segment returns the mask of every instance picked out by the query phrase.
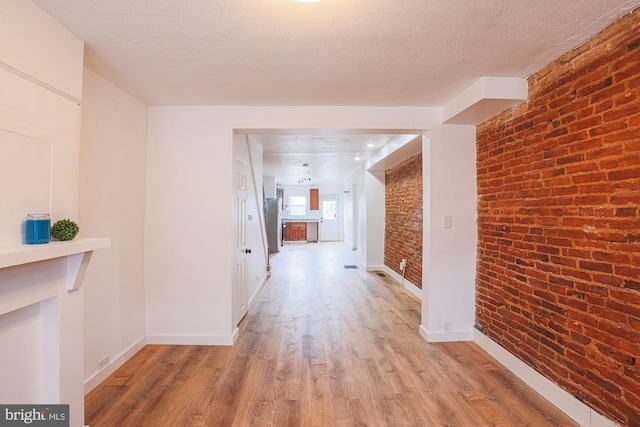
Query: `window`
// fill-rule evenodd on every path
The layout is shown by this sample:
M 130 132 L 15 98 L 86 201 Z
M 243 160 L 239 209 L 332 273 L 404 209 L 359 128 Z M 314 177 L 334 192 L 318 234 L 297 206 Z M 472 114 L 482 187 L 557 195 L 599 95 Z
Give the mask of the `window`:
M 324 198 L 322 202 L 323 214 L 323 219 L 330 220 L 337 219 L 337 196 L 334 198 L 329 196 Z
M 306 215 L 306 196 L 291 196 L 289 200 L 289 216 L 302 216 Z

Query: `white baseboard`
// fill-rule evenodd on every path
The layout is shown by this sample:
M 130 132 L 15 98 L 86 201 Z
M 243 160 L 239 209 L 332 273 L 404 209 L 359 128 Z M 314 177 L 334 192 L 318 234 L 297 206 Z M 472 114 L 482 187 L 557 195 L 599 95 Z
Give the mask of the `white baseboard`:
M 92 390 L 114 372 L 147 344 L 154 345 L 202 345 L 225 346 L 233 345 L 239 337 L 239 329 L 236 328 L 231 336 L 215 336 L 193 335 L 156 335 L 143 337 L 119 355 L 104 368 L 91 376 L 85 381 L 84 388 L 85 395 Z M 266 279 L 261 282 L 253 296 L 251 304 L 266 282 Z
M 111 361 L 108 365 L 85 380 L 84 387 L 84 395 L 88 393 L 106 379 L 147 344 L 152 345 L 156 344 L 163 345 L 202 345 L 225 346 L 233 345 L 238 337 L 239 331 L 237 327 L 232 336 L 233 337 L 212 336 L 148 336 L 140 339 Z
M 235 332 L 234 334 L 227 336 L 197 335 L 153 335 L 147 336 L 147 344 L 170 345 L 202 345 L 225 346 L 233 345 Z
M 249 301 L 248 307 L 250 308 L 253 304 L 256 298 L 266 283 L 267 280 L 269 276 L 265 276 L 261 281 L 256 290 L 251 297 Z M 270 276 L 270 271 L 269 274 Z
M 529 366 L 478 330 L 474 330 L 473 341 L 505 367 L 559 409 L 583 427 L 614 427 L 619 425 L 604 417 L 565 391 Z
M 428 342 L 434 343 L 441 342 L 451 342 L 470 341 L 474 341 L 474 335 L 473 331 L 454 331 L 446 332 L 442 331 L 434 332 L 430 332 L 426 330 L 423 325 L 420 325 L 419 330 L 421 336 Z
M 406 289 L 413 295 L 421 301 L 422 301 L 422 289 L 415 285 L 392 269 L 385 264 L 379 271 L 383 271 L 392 278 L 399 283 L 403 285 L 405 289 Z
M 386 265 L 374 265 L 372 266 L 365 266 L 365 269 L 367 272 L 382 271 L 404 286 L 409 292 L 420 300 L 422 300 L 422 290 L 412 283 L 404 278 Z
M 120 354 L 106 366 L 104 368 L 90 376 L 84 383 L 84 393 L 85 395 L 91 391 L 132 357 L 145 346 L 147 342 L 146 337 L 142 337 L 136 342 Z

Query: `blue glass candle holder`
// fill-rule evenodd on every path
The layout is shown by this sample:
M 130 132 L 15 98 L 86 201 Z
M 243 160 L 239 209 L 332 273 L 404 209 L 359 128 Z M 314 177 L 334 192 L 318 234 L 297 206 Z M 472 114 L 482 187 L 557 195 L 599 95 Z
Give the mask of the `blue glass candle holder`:
M 50 214 L 28 214 L 26 221 L 26 244 L 42 244 L 50 242 L 50 231 L 51 229 Z

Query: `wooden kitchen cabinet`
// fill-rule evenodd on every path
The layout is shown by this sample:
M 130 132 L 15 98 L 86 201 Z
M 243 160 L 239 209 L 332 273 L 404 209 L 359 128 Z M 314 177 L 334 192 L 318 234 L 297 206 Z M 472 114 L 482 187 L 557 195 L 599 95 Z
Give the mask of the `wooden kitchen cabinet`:
M 307 226 L 306 222 L 287 222 L 285 229 L 285 241 L 307 241 Z
M 310 189 L 310 202 L 309 206 L 310 210 L 319 210 L 319 189 L 312 189 L 314 188 Z

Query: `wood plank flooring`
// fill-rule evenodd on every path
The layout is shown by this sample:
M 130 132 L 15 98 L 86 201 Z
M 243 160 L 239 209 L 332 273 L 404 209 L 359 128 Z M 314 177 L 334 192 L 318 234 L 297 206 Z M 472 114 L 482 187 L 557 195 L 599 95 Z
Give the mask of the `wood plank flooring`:
M 473 343 L 428 344 L 418 333 L 420 322 L 420 302 L 394 281 L 360 269 L 345 269 L 344 265 L 358 264 L 355 254 L 346 245 L 333 243 L 286 246 L 271 258 L 272 275 L 240 326 L 240 337 L 233 347 L 147 345 L 104 382 L 86 396 L 86 423 L 92 427 L 109 426 L 512 426 L 573 426 L 577 425 L 498 364 Z

